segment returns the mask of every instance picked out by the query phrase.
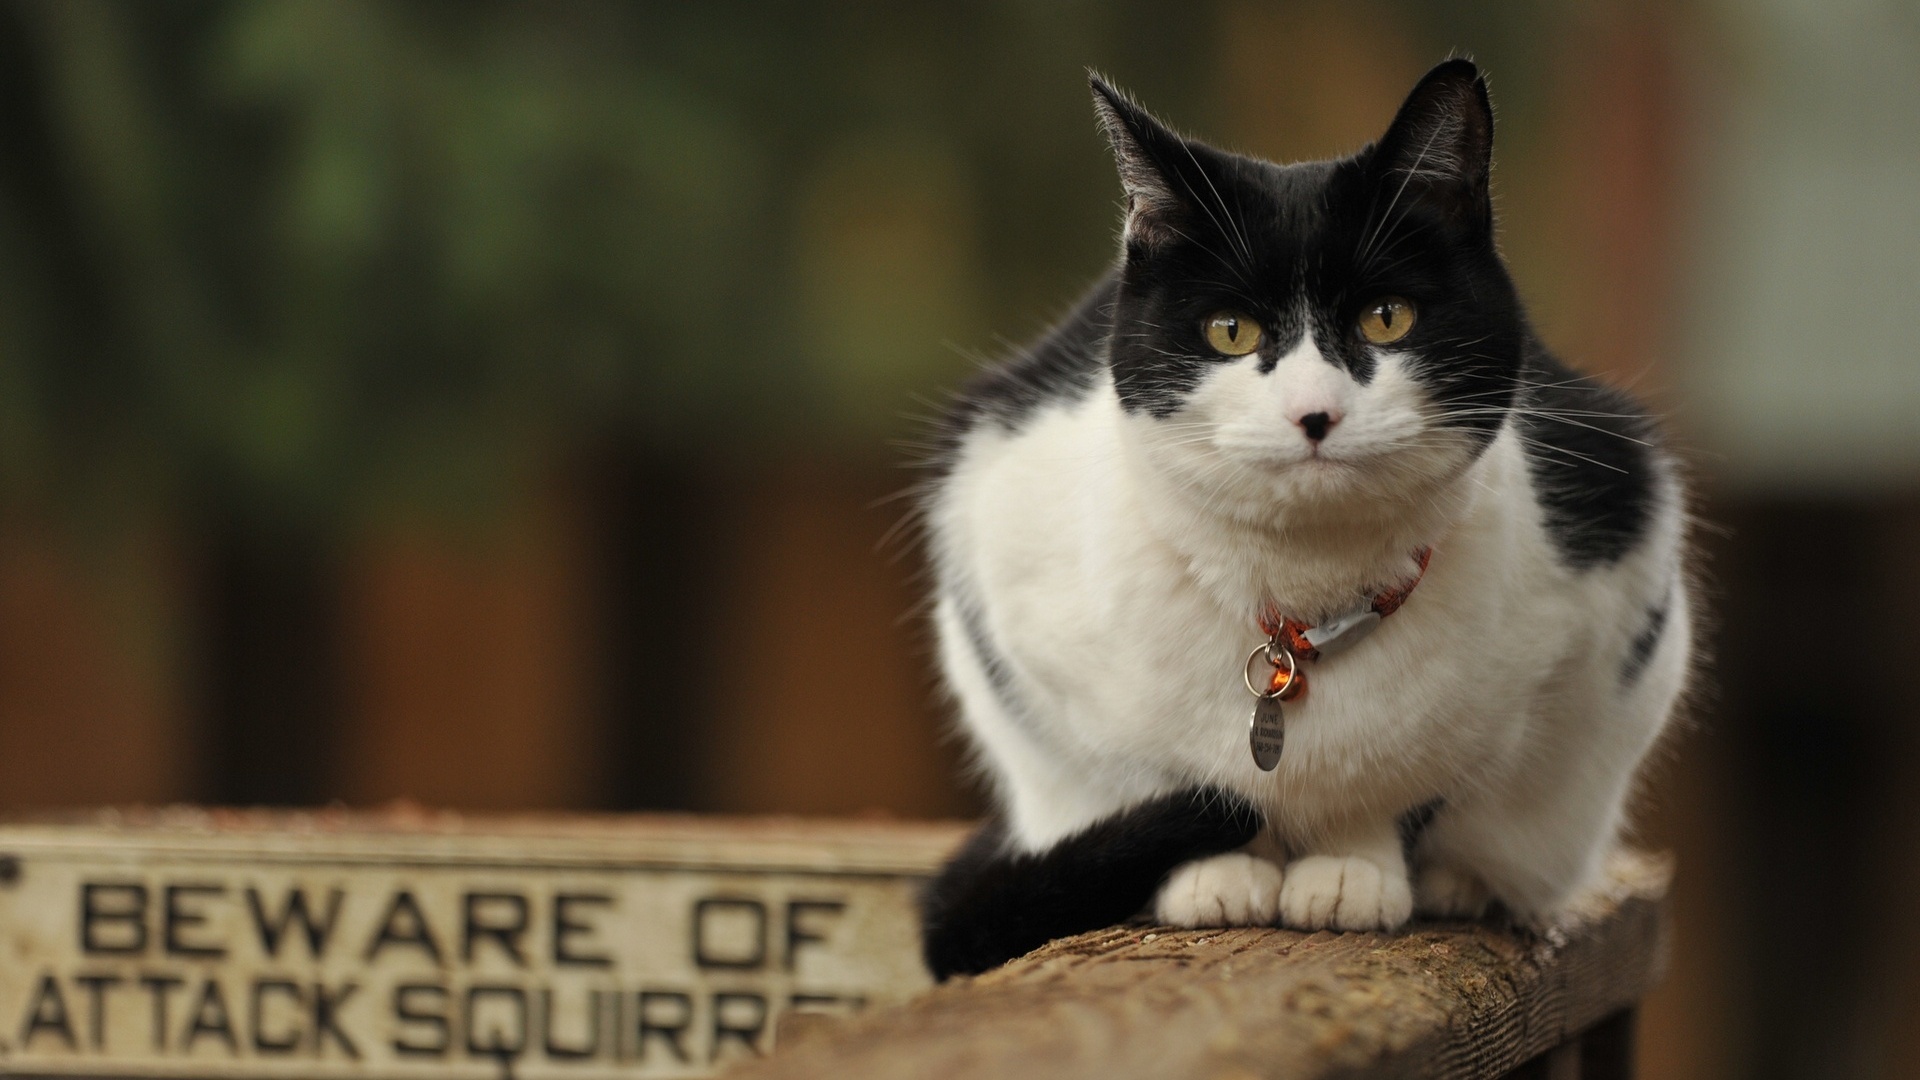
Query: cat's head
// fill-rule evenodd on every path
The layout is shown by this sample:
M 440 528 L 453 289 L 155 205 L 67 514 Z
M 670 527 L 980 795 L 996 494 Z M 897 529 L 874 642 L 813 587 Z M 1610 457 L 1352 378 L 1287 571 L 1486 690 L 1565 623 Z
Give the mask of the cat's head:
M 1176 134 L 1098 78 L 1092 79 L 1096 108 L 1115 152 L 1127 198 L 1123 267 L 1113 315 L 1110 364 L 1130 437 L 1150 464 L 1215 508 L 1254 519 L 1281 505 L 1358 506 L 1420 496 L 1459 477 L 1492 439 L 1511 403 L 1527 332 L 1514 289 L 1496 251 L 1489 188 L 1492 116 L 1484 83 L 1472 62 L 1450 59 L 1420 80 L 1381 139 L 1342 160 L 1281 165 L 1227 153 Z

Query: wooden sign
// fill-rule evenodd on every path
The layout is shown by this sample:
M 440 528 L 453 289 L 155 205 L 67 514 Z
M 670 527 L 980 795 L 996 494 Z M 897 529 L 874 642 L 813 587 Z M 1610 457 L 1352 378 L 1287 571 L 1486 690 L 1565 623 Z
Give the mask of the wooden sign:
M 961 836 L 959 826 L 653 817 L 478 820 L 445 817 L 174 811 L 66 824 L 0 824 L 0 1075 L 151 1077 L 671 1077 L 709 1075 L 730 1061 L 768 1051 L 777 1017 L 790 1009 L 846 1013 L 903 999 L 929 984 L 918 955 L 914 892 Z

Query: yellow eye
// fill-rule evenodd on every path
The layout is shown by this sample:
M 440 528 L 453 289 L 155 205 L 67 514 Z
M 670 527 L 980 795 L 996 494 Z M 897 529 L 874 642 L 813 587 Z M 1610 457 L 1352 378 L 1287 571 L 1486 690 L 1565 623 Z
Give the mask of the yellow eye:
M 1387 344 L 1400 340 L 1412 329 L 1415 321 L 1415 310 L 1412 302 L 1400 297 L 1384 297 L 1372 303 L 1361 314 L 1358 321 L 1358 329 L 1363 338 L 1369 342 L 1378 345 Z
M 1209 345 L 1220 353 L 1229 356 L 1242 356 L 1253 352 L 1258 346 L 1262 336 L 1262 328 L 1257 322 L 1236 312 L 1222 311 L 1209 316 L 1204 325 L 1205 336 Z

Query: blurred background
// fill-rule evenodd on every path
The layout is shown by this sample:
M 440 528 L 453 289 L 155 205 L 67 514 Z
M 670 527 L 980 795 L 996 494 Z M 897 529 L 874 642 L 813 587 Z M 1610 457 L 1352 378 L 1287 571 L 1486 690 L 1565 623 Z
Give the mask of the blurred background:
M 1421 71 L 1456 50 L 1488 68 L 1500 118 L 1496 179 L 1503 245 L 1546 338 L 1578 365 L 1631 385 L 1671 415 L 1701 489 L 1700 568 L 1719 620 L 1690 724 L 1649 775 L 1641 835 L 1679 852 L 1675 967 L 1643 1021 L 1643 1076 L 1920 1077 L 1920 630 L 1920 6 L 1908 0 L 1691 0 L 1684 2 L 973 0 L 942 5 L 0 1 L 0 811 L 132 802 L 419 804 L 478 810 L 654 808 L 922 817 L 976 814 L 931 671 L 902 492 L 926 418 L 980 360 L 1044 327 L 1113 256 L 1119 192 L 1088 107 L 1082 68 L 1096 65 L 1187 131 L 1281 160 L 1346 152 L 1379 132 Z

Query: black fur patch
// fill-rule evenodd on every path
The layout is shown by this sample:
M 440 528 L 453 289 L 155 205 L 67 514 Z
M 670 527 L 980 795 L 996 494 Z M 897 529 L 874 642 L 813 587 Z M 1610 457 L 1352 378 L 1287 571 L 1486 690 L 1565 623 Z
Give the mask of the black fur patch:
M 1414 851 L 1423 835 L 1445 803 L 1444 798 L 1435 798 L 1405 812 L 1396 822 L 1401 841 L 1403 857 L 1411 862 Z
M 950 592 L 949 598 L 961 622 L 976 660 L 985 673 L 1003 709 L 1013 712 L 1018 712 L 1018 700 L 1013 691 L 1009 674 L 999 653 L 993 646 L 987 634 L 982 615 L 977 606 Z
M 1547 529 L 1562 559 L 1576 570 L 1616 562 L 1638 544 L 1651 518 L 1655 492 L 1651 445 L 1655 437 L 1653 424 L 1636 403 L 1622 392 L 1570 371 L 1538 346 L 1529 358 L 1528 384 L 1518 409 L 1519 434 L 1523 435 L 1536 497 L 1545 512 Z
M 1003 657 L 990 638 L 979 606 L 959 591 L 950 589 L 947 595 L 960 621 L 976 660 L 984 672 L 1003 711 L 1015 726 L 1049 752 L 1060 753 L 1058 742 L 1034 722 L 1014 686 Z
M 1233 850 L 1251 841 L 1263 825 L 1260 813 L 1245 801 L 1214 789 L 1198 788 L 1154 799 L 1096 823 L 1038 854 L 1008 852 L 1004 825 L 996 818 L 982 827 L 929 885 L 921 900 L 923 957 L 935 980 L 989 970 L 1057 938 L 1121 923 L 1143 910 L 1174 869 L 1187 862 Z
M 979 423 L 990 422 L 1015 433 L 1032 414 L 1048 404 L 1078 400 L 1088 392 L 1107 363 L 1107 342 L 1117 286 L 1117 273 L 1110 273 L 1090 290 L 1063 321 L 1009 360 L 981 372 L 963 387 L 941 422 L 936 439 L 936 461 L 941 468 L 950 465 L 962 437 Z
M 1621 682 L 1629 687 L 1638 680 L 1649 664 L 1663 637 L 1669 614 L 1670 600 L 1662 600 L 1659 605 L 1649 608 L 1644 626 L 1630 644 L 1629 652 L 1621 668 Z

